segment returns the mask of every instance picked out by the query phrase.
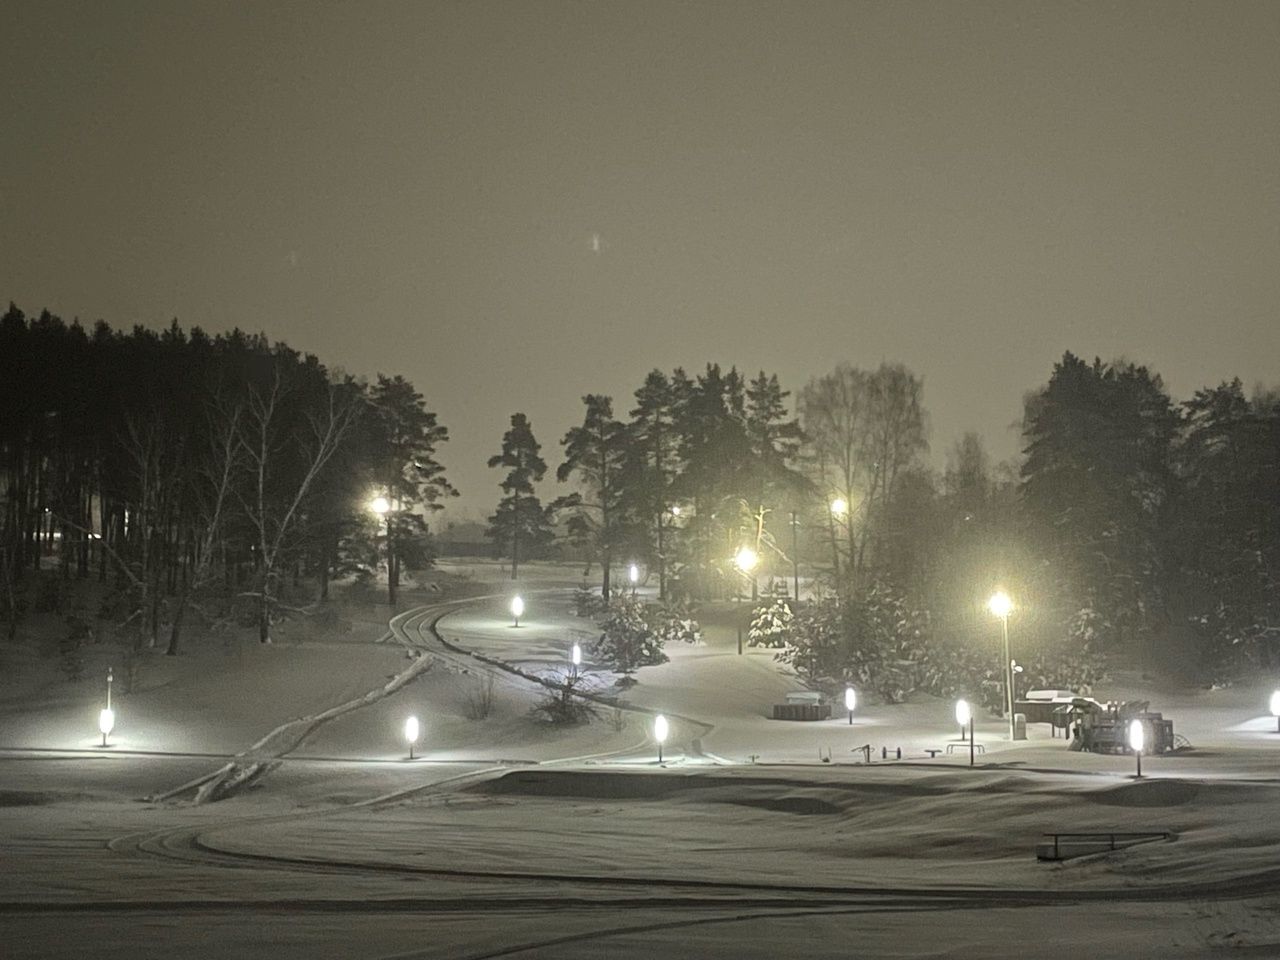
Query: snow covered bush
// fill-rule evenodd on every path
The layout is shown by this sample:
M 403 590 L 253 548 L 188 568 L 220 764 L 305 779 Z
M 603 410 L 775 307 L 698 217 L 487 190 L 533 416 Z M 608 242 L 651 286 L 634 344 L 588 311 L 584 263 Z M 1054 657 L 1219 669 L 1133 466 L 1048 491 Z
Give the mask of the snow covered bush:
M 573 600 L 573 611 L 576 616 L 586 618 L 597 618 L 608 611 L 608 604 L 599 593 L 584 585 L 575 589 Z
M 673 642 L 695 645 L 703 642 L 703 636 L 698 621 L 694 618 L 690 609 L 682 603 L 650 607 L 646 615 L 652 622 L 652 628 L 656 639 L 662 645 Z
M 635 599 L 622 597 L 614 599 L 602 624 L 602 633 L 593 645 L 592 652 L 596 659 L 622 675 L 619 685 L 625 686 L 635 682 L 632 675 L 640 667 L 665 663 L 668 659 L 662 649 L 663 641 L 648 624 L 643 605 Z
M 783 599 L 776 599 L 771 602 L 755 609 L 747 633 L 747 641 L 749 646 L 782 649 L 790 643 L 793 620 L 793 615 L 789 603 Z

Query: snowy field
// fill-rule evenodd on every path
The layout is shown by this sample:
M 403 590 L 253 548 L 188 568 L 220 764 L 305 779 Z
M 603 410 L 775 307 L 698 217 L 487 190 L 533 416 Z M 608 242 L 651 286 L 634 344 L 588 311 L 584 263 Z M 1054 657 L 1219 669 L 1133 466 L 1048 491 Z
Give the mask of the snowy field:
M 1269 684 L 1215 691 L 1159 689 L 1129 677 L 1096 695 L 1149 699 L 1194 746 L 1178 756 L 1148 757 L 1137 781 L 1132 757 L 1075 754 L 1034 725 L 1028 742 L 1008 743 L 1001 721 L 979 722 L 977 766 L 958 748 L 950 703 L 871 704 L 819 724 L 772 722 L 768 707 L 797 686 L 762 652 L 738 653 L 733 629 L 710 627 L 705 645 L 676 649 L 586 727 L 552 728 L 529 714 L 546 690 L 497 663 L 536 677 L 564 671 L 571 642 L 590 640 L 590 625 L 568 611 L 582 568 L 541 565 L 520 572 L 527 613 L 517 629 L 506 611 L 513 588 L 499 565 L 466 563 L 453 570 L 480 584 L 475 600 L 407 609 L 388 623 L 359 623 L 348 638 L 193 652 L 165 665 L 118 705 L 121 724 L 108 749 L 95 746 L 96 687 L 26 700 L 7 687 L 0 708 L 0 922 L 4 957 L 464 958 L 711 957 L 1280 957 L 1280 736 L 1265 707 Z M 1036 861 L 1035 845 L 1052 832 L 1160 831 L 1169 838 L 1055 863 Z M 233 761 L 275 763 L 258 783 L 217 804 L 158 798 Z M 674 722 L 662 767 L 648 734 L 659 710 Z M 412 762 L 398 733 L 411 712 L 424 731 Z M 612 678 L 586 663 L 588 687 L 612 697 Z M 493 689 L 488 715 L 474 719 L 476 696 Z

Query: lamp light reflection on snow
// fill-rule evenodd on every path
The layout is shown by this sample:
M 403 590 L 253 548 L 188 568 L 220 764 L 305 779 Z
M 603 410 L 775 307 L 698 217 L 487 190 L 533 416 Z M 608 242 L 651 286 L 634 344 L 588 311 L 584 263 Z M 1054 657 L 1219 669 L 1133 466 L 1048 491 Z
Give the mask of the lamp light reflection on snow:
M 114 710 L 110 708 L 105 708 L 100 711 L 98 724 L 102 739 L 102 747 L 107 746 L 107 738 L 113 729 L 115 718 Z
M 653 728 L 653 735 L 658 747 L 658 761 L 661 765 L 663 761 L 663 745 L 669 733 L 669 725 L 664 715 L 659 714 L 655 718 Z
M 416 716 L 410 716 L 405 720 L 404 735 L 409 747 L 409 760 L 414 759 L 414 747 L 419 738 L 420 732 L 419 722 Z
M 1128 732 L 1129 746 L 1135 755 L 1137 764 L 1136 777 L 1142 778 L 1141 765 L 1141 758 L 1145 743 L 1145 727 L 1141 720 L 1135 719 L 1130 722 Z
M 510 609 L 514 619 L 513 627 L 519 627 L 519 621 L 525 610 L 524 603 L 520 596 L 516 596 L 511 600 Z
M 851 726 L 853 722 L 853 713 L 856 706 L 856 691 L 850 686 L 845 689 L 844 698 L 845 707 L 848 713 L 848 721 Z

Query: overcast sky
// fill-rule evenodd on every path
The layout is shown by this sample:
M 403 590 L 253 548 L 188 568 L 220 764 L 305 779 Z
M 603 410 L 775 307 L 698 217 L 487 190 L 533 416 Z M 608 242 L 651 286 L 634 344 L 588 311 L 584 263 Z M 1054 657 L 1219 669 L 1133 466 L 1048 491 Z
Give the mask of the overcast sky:
M 484 466 L 516 409 L 527 412 L 551 464 L 586 392 L 611 393 L 623 414 L 647 369 L 718 363 L 777 372 L 792 391 L 842 361 L 868 366 L 899 359 L 924 377 L 936 463 L 962 431 L 978 430 L 998 459 L 1015 455 L 1022 394 L 1044 382 L 1063 351 L 1140 360 L 1160 372 L 1177 397 L 1237 374 L 1247 383 L 1280 381 L 1280 3 L 746 3 L 384 3 L 0 2 L 0 299 L 85 320 L 262 330 L 353 374 L 401 373 L 414 382 L 454 435 L 442 457 L 466 498 L 454 516 L 491 510 L 499 476 Z

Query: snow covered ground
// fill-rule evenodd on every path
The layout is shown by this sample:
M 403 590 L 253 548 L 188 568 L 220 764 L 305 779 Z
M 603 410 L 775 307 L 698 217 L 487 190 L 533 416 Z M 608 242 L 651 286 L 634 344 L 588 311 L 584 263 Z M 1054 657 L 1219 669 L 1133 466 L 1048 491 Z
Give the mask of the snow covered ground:
M 1075 754 L 1035 726 L 1027 742 L 1009 743 L 999 720 L 979 722 L 977 766 L 963 750 L 928 756 L 956 740 L 951 703 L 862 704 L 854 717 L 809 724 L 771 721 L 768 707 L 797 686 L 761 651 L 739 654 L 733 629 L 710 628 L 705 645 L 671 650 L 671 663 L 639 671 L 640 682 L 586 727 L 552 728 L 530 716 L 545 689 L 488 661 L 542 677 L 564 671 L 573 639 L 587 645 L 591 624 L 569 614 L 569 597 L 582 569 L 541 564 L 523 570 L 519 588 L 529 607 L 518 629 L 506 613 L 513 586 L 498 565 L 468 562 L 455 569 L 482 583 L 476 601 L 407 612 L 386 624 L 362 623 L 348 636 L 234 650 L 196 649 L 150 673 L 139 691 L 119 700 L 120 727 L 106 751 L 93 745 L 98 690 L 26 700 L 6 687 L 0 717 L 0 939 L 5 957 L 468 958 L 493 957 L 1133 957 L 1280 956 L 1279 734 L 1265 707 L 1269 684 L 1217 691 L 1158 689 L 1131 677 L 1096 695 L 1149 698 L 1195 746 L 1185 755 L 1146 758 L 1141 782 L 1133 778 L 1133 758 Z M 236 753 L 280 763 L 249 790 L 213 805 L 146 800 L 208 773 Z M 1163 831 L 1171 839 L 1052 864 L 1035 860 L 1035 844 L 1050 831 Z M 666 764 L 659 768 L 649 732 L 659 710 L 674 720 Z M 398 733 L 410 712 L 422 719 L 423 736 L 412 762 Z M 612 678 L 587 663 L 588 686 L 612 697 Z M 489 715 L 473 720 L 476 697 L 492 684 Z

